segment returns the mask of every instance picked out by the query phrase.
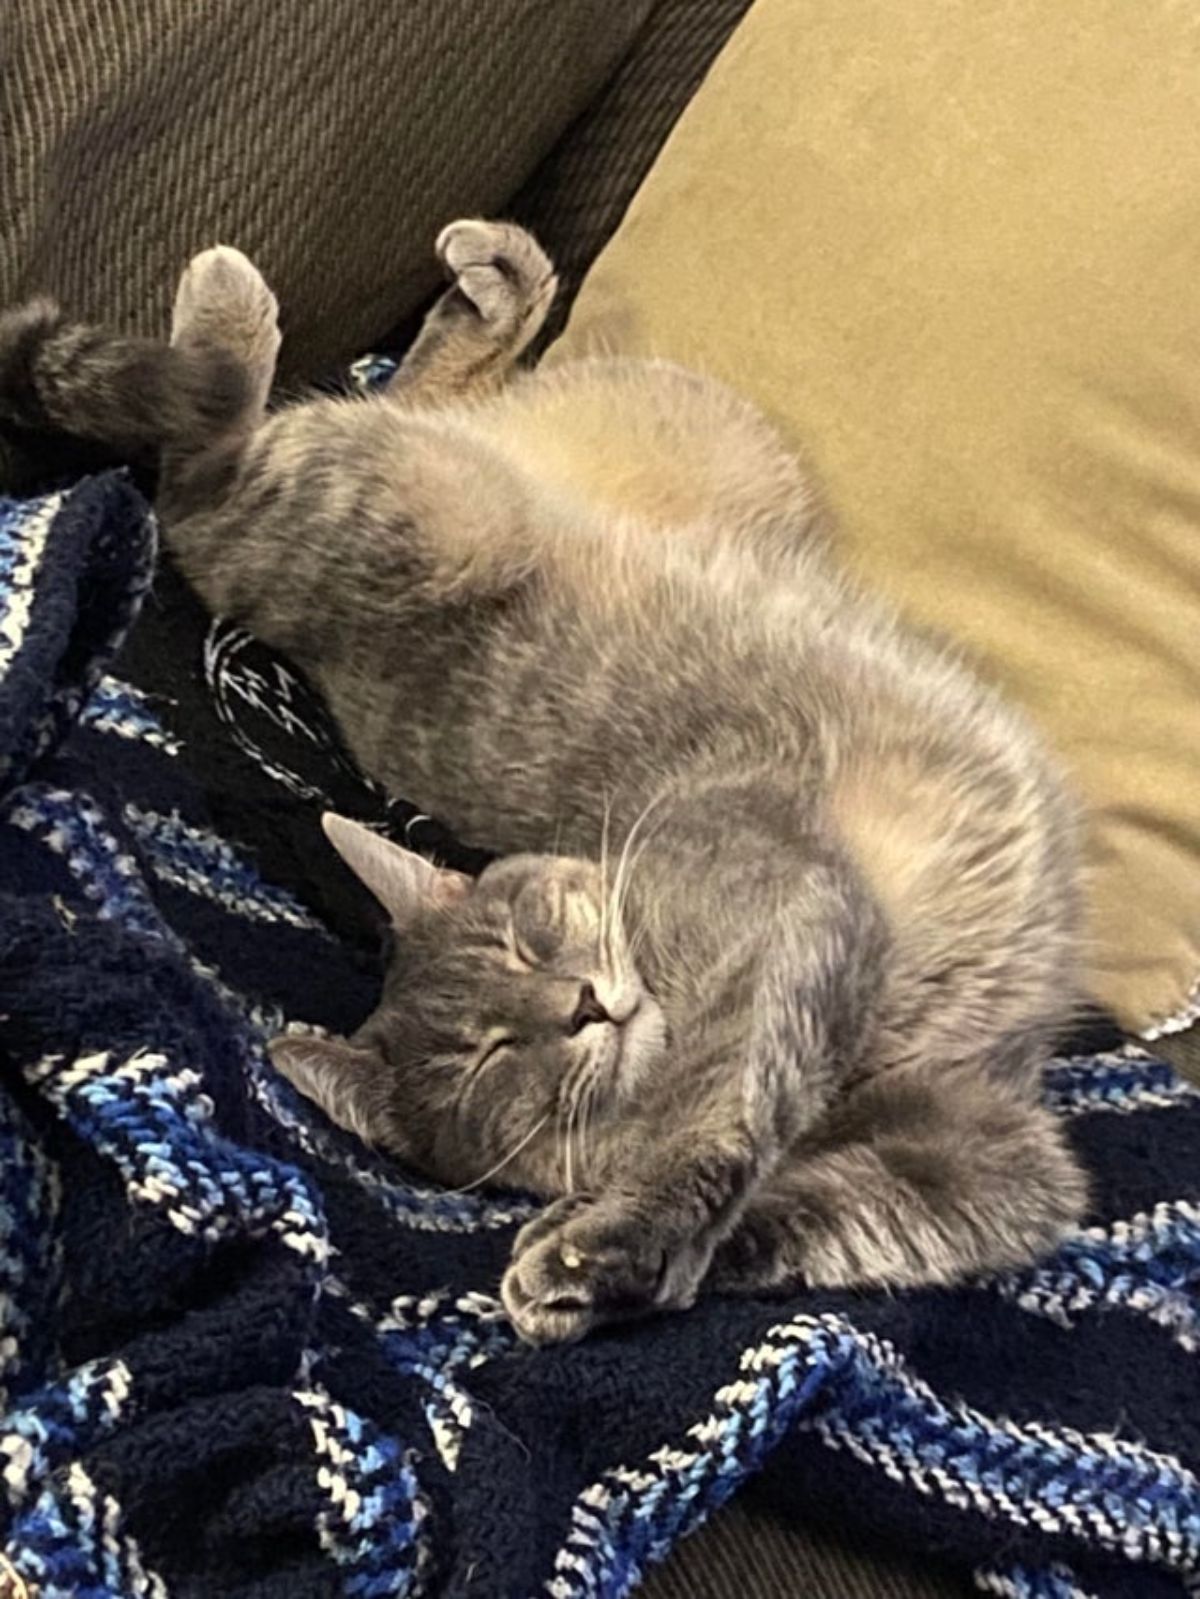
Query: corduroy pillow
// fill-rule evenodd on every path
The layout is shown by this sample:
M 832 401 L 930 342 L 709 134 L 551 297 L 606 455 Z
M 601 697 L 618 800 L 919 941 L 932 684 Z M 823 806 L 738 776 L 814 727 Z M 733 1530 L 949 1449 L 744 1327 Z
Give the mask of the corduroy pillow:
M 251 253 L 280 295 L 285 317 L 284 375 L 314 377 L 353 357 L 416 309 L 438 280 L 431 241 L 453 216 L 498 210 L 603 83 L 653 8 L 652 0 L 219 0 L 39 0 L 5 9 L 0 34 L 0 305 L 41 290 L 58 295 L 75 313 L 148 334 L 165 330 L 175 281 L 192 252 L 221 240 Z
M 759 401 L 818 465 L 855 565 L 915 618 L 963 641 L 984 669 L 1026 705 L 1061 751 L 1089 808 L 1094 992 L 1142 1030 L 1182 1024 L 1195 1004 L 1200 963 L 1200 139 L 1200 19 L 1171 0 L 1094 0 L 1085 8 L 1027 0 L 930 0 L 902 6 L 891 0 L 757 0 L 671 137 L 622 226 L 586 281 L 557 360 L 602 342 L 674 357 L 720 375 Z

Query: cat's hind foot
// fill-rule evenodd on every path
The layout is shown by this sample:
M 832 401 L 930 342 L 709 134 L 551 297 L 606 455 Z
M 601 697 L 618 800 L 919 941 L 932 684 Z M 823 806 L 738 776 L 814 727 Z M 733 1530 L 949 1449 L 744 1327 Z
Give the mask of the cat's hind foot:
M 549 258 L 530 234 L 514 224 L 461 219 L 443 229 L 434 248 L 451 285 L 432 307 L 417 338 L 392 381 L 391 388 L 411 403 L 429 405 L 494 391 L 540 329 L 553 301 L 558 284 Z
M 197 345 L 224 349 L 238 360 L 252 383 L 254 406 L 263 406 L 273 380 L 280 341 L 277 300 L 259 271 L 240 250 L 219 244 L 192 257 L 178 284 L 172 316 L 171 343 L 178 348 Z
M 457 294 L 471 307 L 489 333 L 501 344 L 526 344 L 540 328 L 552 304 L 558 283 L 550 259 L 532 235 L 516 224 L 467 219 L 453 222 L 440 231 L 434 250 Z

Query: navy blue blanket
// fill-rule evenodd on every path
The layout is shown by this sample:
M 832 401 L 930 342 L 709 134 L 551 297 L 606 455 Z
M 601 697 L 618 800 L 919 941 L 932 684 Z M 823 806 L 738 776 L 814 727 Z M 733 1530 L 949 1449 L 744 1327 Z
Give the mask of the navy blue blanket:
M 791 1513 L 927 1551 L 992 1593 L 1054 1599 L 1197 1592 L 1200 1559 L 1200 1100 L 1150 1056 L 1109 1042 L 1049 1069 L 1045 1089 L 1095 1176 L 1091 1224 L 1042 1267 L 958 1291 L 720 1301 L 558 1351 L 516 1345 L 495 1294 L 514 1229 L 533 1207 L 518 1196 L 441 1194 L 333 1129 L 270 1069 L 262 1040 L 281 1025 L 348 1028 L 370 1008 L 379 973 L 377 912 L 322 844 L 316 818 L 326 800 L 468 867 L 479 862 L 403 803 L 390 803 L 354 771 L 319 705 L 292 671 L 234 627 L 207 619 L 166 564 L 148 595 L 154 534 L 142 502 L 124 477 L 106 475 L 46 501 L 0 504 L 0 1138 L 0 1465 L 4 1590 L 42 1595 L 453 1596 L 619 1595 L 766 1462 Z M 117 654 L 140 598 L 142 619 Z

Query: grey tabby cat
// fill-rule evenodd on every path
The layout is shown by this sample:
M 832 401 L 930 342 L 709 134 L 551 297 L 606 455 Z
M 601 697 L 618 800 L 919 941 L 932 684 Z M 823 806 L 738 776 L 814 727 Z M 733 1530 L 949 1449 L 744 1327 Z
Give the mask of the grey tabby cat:
M 329 840 L 387 909 L 400 935 L 377 1010 L 348 1041 L 286 1035 L 272 1049 L 275 1065 L 338 1124 L 455 1187 L 498 1179 L 553 1199 L 517 1239 L 501 1293 L 517 1330 L 535 1344 L 575 1339 L 602 1322 L 692 1303 L 701 1287 L 748 1293 L 795 1281 L 834 1286 L 935 1284 L 1032 1261 L 1076 1222 L 1086 1201 L 1082 1173 L 1038 1097 L 1040 1062 L 1076 998 L 1079 924 L 1075 814 L 1044 751 L 1025 723 L 945 653 L 906 630 L 828 564 L 812 486 L 765 421 L 726 389 L 662 362 L 591 361 L 504 380 L 548 311 L 556 279 L 537 243 L 516 227 L 467 221 L 449 226 L 436 246 L 451 283 L 387 392 L 369 399 L 320 398 L 266 415 L 278 340 L 276 301 L 251 263 L 227 247 L 199 254 L 181 280 L 170 348 L 70 325 L 44 300 L 0 323 L 0 393 L 9 418 L 162 449 L 161 518 L 172 550 L 206 601 L 291 655 L 323 691 L 364 769 L 504 858 L 473 882 L 429 864 L 350 820 L 326 817 Z

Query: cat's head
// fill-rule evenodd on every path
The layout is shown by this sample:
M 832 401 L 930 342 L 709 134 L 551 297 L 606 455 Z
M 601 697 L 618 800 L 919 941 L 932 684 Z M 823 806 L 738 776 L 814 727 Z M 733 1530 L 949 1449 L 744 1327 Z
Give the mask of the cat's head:
M 285 1034 L 270 1045 L 274 1064 L 337 1124 L 454 1187 L 473 1186 L 492 1174 L 505 1185 L 553 1191 L 564 1184 L 568 1160 L 579 1171 L 589 1133 L 619 1112 L 666 1047 L 666 1027 L 660 1008 L 636 970 L 611 886 L 591 861 L 529 854 L 499 861 L 474 880 L 437 867 L 357 823 L 328 814 L 324 830 L 342 857 L 388 911 L 396 936 L 379 1006 L 349 1041 Z

